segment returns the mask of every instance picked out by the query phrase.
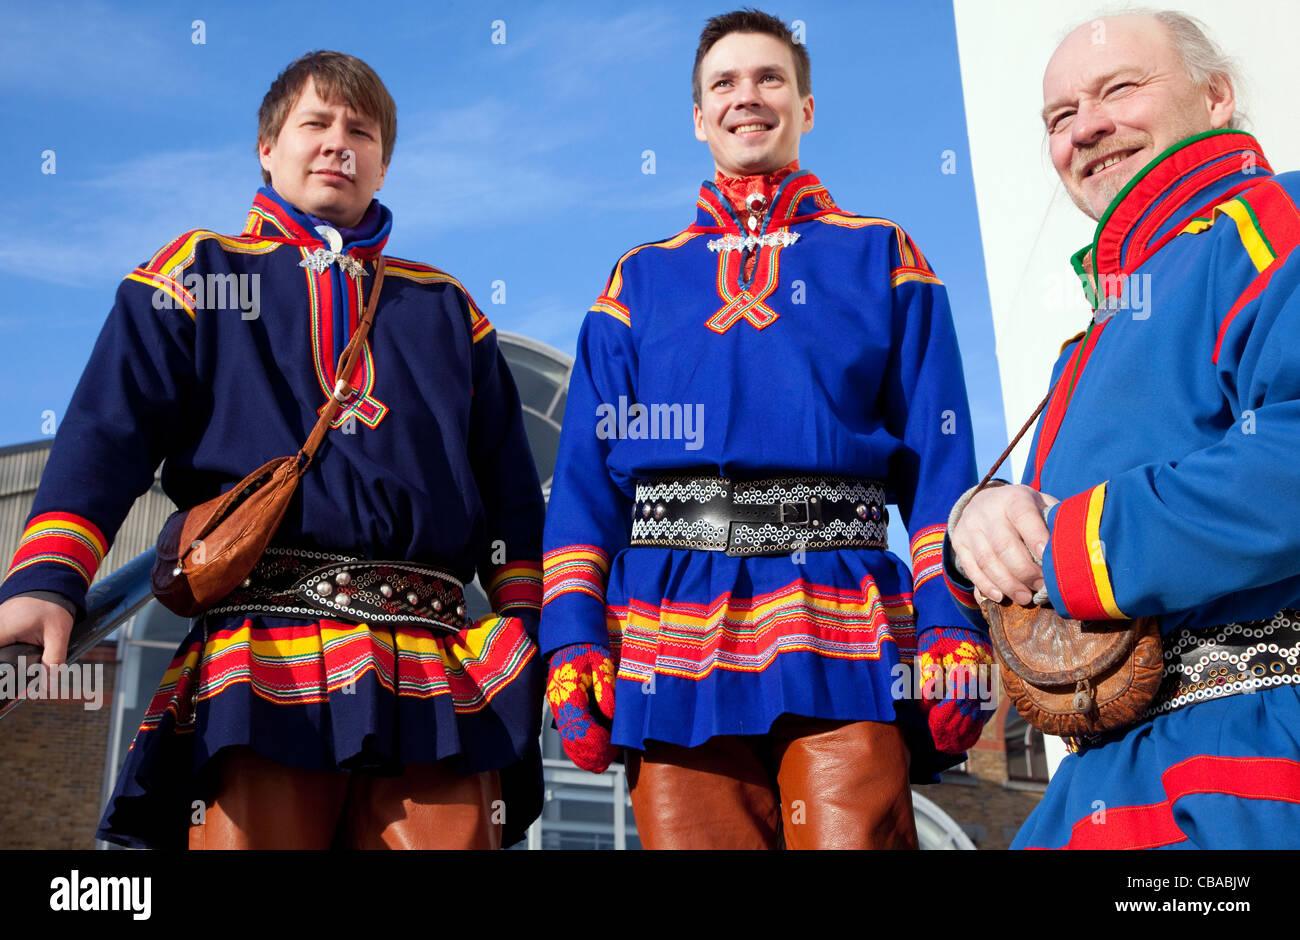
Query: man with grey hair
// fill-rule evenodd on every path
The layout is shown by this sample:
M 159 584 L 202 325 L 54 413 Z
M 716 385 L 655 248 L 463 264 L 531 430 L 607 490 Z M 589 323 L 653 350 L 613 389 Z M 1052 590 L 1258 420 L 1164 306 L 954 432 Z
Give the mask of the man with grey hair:
M 977 620 L 973 588 L 994 601 L 1049 603 L 1060 615 L 1086 621 L 1158 616 L 1164 650 L 1164 680 L 1154 702 L 1135 725 L 1075 742 L 1013 847 L 1139 848 L 1144 847 L 1300 847 L 1300 601 L 1300 370 L 1291 353 L 1300 343 L 1300 174 L 1274 175 L 1255 138 L 1237 129 L 1234 82 L 1228 63 L 1192 20 L 1178 13 L 1136 13 L 1090 21 L 1067 35 L 1045 68 L 1043 116 L 1053 164 L 1076 205 L 1098 223 L 1094 240 L 1071 259 L 1095 312 L 1088 329 L 1064 345 L 1021 484 L 990 487 L 971 498 L 950 528 L 944 563 L 951 590 Z

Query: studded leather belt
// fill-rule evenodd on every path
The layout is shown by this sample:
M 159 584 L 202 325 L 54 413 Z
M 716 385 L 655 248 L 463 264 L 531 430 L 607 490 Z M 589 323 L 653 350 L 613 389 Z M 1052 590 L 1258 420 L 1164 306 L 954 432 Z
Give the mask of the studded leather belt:
M 1300 684 L 1300 611 L 1285 609 L 1272 617 L 1262 620 L 1196 629 L 1181 629 L 1162 638 L 1164 649 L 1164 678 L 1155 699 L 1142 718 L 1146 719 L 1196 703 L 1288 684 Z
M 259 613 L 290 617 L 323 617 L 353 624 L 418 625 L 444 636 L 456 633 L 468 625 L 463 584 L 450 574 L 418 562 L 364 560 L 348 556 L 272 546 L 268 548 L 243 584 L 207 612 L 211 614 Z
M 826 476 L 797 476 L 739 480 L 716 476 L 667 476 L 638 481 L 630 545 L 637 547 L 665 547 L 724 552 L 731 556 L 778 556 L 801 550 L 827 550 L 845 548 L 887 549 L 888 516 L 884 484 L 878 481 Z

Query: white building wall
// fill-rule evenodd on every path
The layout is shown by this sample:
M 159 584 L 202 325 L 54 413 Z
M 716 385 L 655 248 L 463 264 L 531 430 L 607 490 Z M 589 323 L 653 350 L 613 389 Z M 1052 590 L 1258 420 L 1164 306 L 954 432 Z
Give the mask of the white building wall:
M 1091 240 L 1095 224 L 1074 207 L 1051 166 L 1041 119 L 1043 70 L 1053 50 L 1069 29 L 1102 13 L 1119 12 L 1136 5 L 1108 5 L 1077 0 L 954 0 L 965 109 L 1009 439 L 1041 400 L 1062 342 L 1086 327 L 1090 312 L 1068 263 L 1069 255 Z M 1237 97 L 1275 172 L 1300 168 L 1300 122 L 1295 121 L 1295 86 L 1300 74 L 1291 45 L 1300 31 L 1300 5 L 1287 0 L 1184 0 L 1168 6 L 1202 20 L 1211 35 L 1238 63 L 1246 79 Z M 1028 436 L 1012 457 L 1017 479 L 1024 466 Z

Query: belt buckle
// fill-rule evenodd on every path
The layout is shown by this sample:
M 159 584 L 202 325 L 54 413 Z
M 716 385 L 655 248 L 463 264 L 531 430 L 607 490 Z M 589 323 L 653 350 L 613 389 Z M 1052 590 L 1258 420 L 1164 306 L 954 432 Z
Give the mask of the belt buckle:
M 800 500 L 782 501 L 779 505 L 779 520 L 782 525 L 791 526 L 806 526 L 811 524 L 814 519 L 813 510 L 819 508 L 815 497 Z M 819 511 L 816 518 L 820 520 Z

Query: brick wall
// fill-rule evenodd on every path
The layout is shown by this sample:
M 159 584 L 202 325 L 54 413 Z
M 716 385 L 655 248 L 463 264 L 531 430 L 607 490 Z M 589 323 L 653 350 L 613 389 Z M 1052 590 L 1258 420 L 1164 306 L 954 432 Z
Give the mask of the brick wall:
M 102 704 L 97 710 L 86 710 L 80 701 L 45 700 L 24 702 L 0 719 L 0 849 L 94 849 L 94 834 L 99 818 L 104 768 L 110 741 L 112 694 L 119 666 L 113 659 L 114 647 L 99 647 L 83 661 L 103 664 Z

